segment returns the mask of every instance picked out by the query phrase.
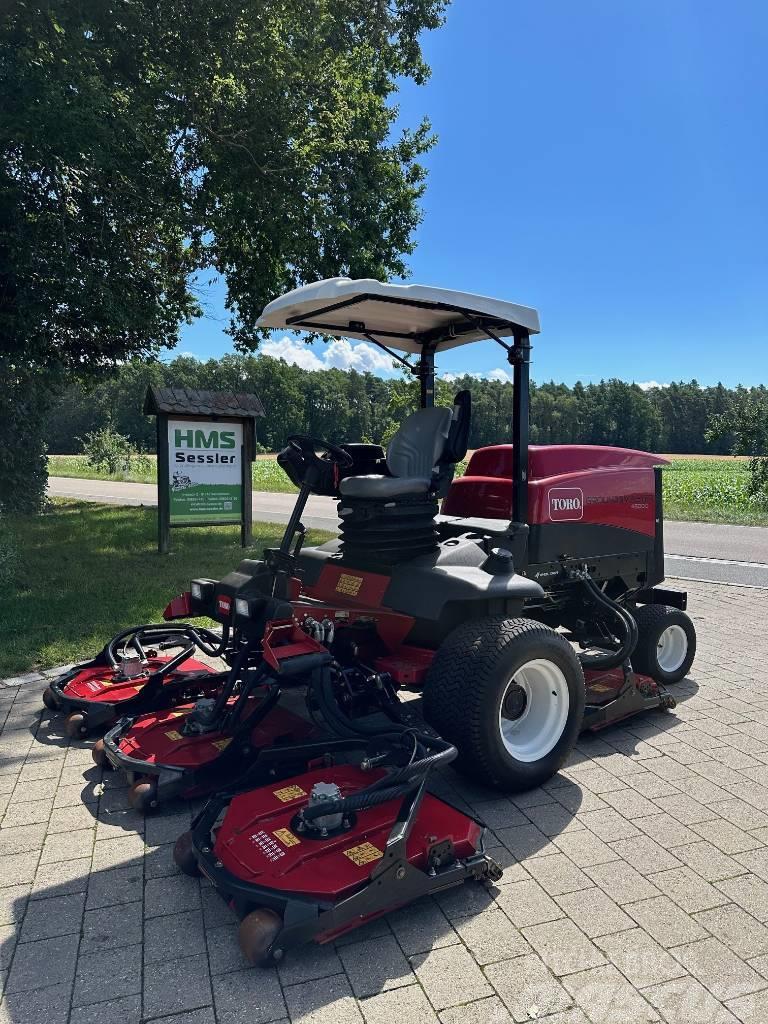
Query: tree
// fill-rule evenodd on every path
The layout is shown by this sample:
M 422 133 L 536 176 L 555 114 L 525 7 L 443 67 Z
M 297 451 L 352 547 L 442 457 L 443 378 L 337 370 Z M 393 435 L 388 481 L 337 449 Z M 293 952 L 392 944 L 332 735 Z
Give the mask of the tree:
M 286 289 L 314 279 L 341 274 L 382 278 L 405 273 L 425 179 L 419 159 L 433 142 L 427 122 L 392 138 L 398 108 L 390 101 L 400 77 L 423 82 L 428 73 L 419 45 L 419 34 L 441 23 L 446 0 L 89 0 L 17 0 L 0 25 L 0 376 L 16 379 L 24 372 L 85 375 L 114 367 L 133 356 L 151 354 L 175 343 L 180 323 L 201 313 L 190 282 L 194 270 L 226 275 L 232 335 L 240 349 L 258 346 L 257 316 L 267 301 Z M 0 474 L 0 498 L 8 507 L 8 488 Z M 6 412 L 17 422 L 19 414 L 5 397 Z
M 707 432 L 708 440 L 713 441 L 730 436 L 733 455 L 749 455 L 750 493 L 764 502 L 768 500 L 768 390 L 761 386 L 749 390 L 738 388 L 736 400 L 726 413 L 712 415 Z

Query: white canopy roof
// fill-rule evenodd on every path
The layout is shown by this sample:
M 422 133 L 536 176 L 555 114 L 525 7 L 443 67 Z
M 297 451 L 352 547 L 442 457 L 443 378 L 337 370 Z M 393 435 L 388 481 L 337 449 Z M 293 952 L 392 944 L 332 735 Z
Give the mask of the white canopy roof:
M 259 327 L 301 329 L 346 338 L 365 339 L 370 336 L 391 348 L 407 352 L 420 352 L 424 342 L 432 342 L 435 352 L 489 337 L 478 324 L 483 324 L 499 336 L 511 336 L 516 326 L 532 334 L 540 331 L 538 312 L 532 308 L 474 294 L 420 285 L 396 285 L 365 279 L 332 278 L 298 288 L 279 297 L 266 306 L 258 322 Z

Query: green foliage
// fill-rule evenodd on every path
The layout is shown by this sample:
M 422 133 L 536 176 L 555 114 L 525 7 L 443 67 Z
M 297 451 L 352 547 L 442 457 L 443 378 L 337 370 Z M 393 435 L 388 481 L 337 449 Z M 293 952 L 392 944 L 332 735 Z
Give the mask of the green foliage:
M 121 365 L 109 379 L 93 387 L 71 381 L 51 415 L 46 438 L 52 453 L 71 453 L 78 448 L 76 439 L 109 421 L 139 449 L 154 450 L 155 424 L 141 412 L 147 385 L 253 391 L 261 397 L 268 415 L 256 422 L 259 446 L 266 451 L 278 451 L 289 433 L 302 432 L 336 441 L 371 441 L 385 444 L 418 401 L 418 383 L 411 377 L 381 378 L 368 373 L 335 369 L 312 371 L 271 358 L 231 354 L 202 362 L 185 355 L 167 363 L 133 360 Z M 731 436 L 707 439 L 704 430 L 706 421 L 738 400 L 742 391 L 719 386 L 704 389 L 694 382 L 643 391 L 636 385 L 610 379 L 589 385 L 548 382 L 531 385 L 531 439 L 533 443 L 612 444 L 660 452 L 721 454 L 730 450 Z M 480 379 L 467 375 L 437 380 L 437 403 L 449 405 L 458 389 L 469 388 L 474 398 L 470 448 L 511 440 L 512 386 L 508 381 Z M 680 417 L 677 402 L 682 402 L 686 417 Z
M 734 400 L 726 410 L 711 417 L 707 433 L 709 440 L 718 440 L 730 436 L 732 454 L 749 455 L 749 493 L 754 501 L 768 506 L 768 392 L 762 387 L 749 390 L 738 388 Z
M 339 0 L 104 0 L 17 0 L 0 23 L 0 276 L 0 325 L 7 353 L 42 366 L 54 361 L 78 371 L 101 367 L 175 343 L 179 323 L 201 312 L 188 276 L 196 271 L 226 275 L 233 336 L 246 349 L 258 343 L 257 316 L 268 300 L 298 283 L 339 274 L 382 278 L 405 273 L 404 255 L 412 251 L 425 175 L 418 158 L 433 145 L 428 123 L 395 134 L 398 109 L 391 99 L 401 78 L 424 82 L 428 73 L 418 42 L 423 31 L 441 24 L 446 0 L 393 0 L 389 4 Z
M 45 372 L 19 367 L 0 357 L 0 515 L 15 513 L 37 513 L 44 507 L 47 478 L 46 449 L 44 437 L 46 429 L 46 414 L 49 407 L 51 380 Z
M 104 427 L 86 434 L 82 441 L 82 448 L 87 464 L 96 470 L 109 474 L 127 473 L 134 472 L 141 474 L 149 471 L 149 461 L 146 455 L 134 450 L 128 437 L 115 431 L 109 421 Z
M 426 176 L 419 159 L 434 143 L 427 122 L 397 133 L 398 108 L 391 100 L 400 79 L 426 80 L 419 40 L 423 31 L 440 25 L 447 0 L 398 0 L 373 4 L 356 0 L 140 0 L 14 0 L 0 21 L 0 335 L 11 373 L 64 371 L 88 379 L 137 355 L 155 354 L 177 342 L 179 325 L 202 313 L 196 296 L 202 275 L 225 275 L 232 333 L 240 349 L 256 348 L 260 335 L 255 322 L 266 301 L 300 283 L 340 274 L 381 278 L 404 274 Z M 40 508 L 44 491 L 44 452 L 32 433 L 25 448 L 17 450 L 18 470 L 0 477 L 0 494 L 13 485 L 15 508 Z M 77 426 L 76 436 L 104 421 L 97 420 Z M 24 410 L 10 409 L 11 422 L 21 422 Z M 145 431 L 134 422 L 132 438 Z

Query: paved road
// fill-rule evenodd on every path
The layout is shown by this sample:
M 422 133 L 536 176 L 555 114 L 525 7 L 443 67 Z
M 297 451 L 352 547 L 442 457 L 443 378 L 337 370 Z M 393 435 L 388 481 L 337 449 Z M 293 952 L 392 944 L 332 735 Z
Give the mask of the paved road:
M 666 570 L 668 575 L 682 578 L 751 586 L 768 587 L 768 528 L 680 522 L 668 522 L 665 526 Z M 50 495 L 129 505 L 156 505 L 155 484 L 118 483 L 110 481 L 52 477 L 48 480 Z M 295 501 L 294 494 L 254 492 L 254 519 L 261 521 L 287 522 Z M 311 497 L 303 521 L 307 527 L 334 530 L 338 523 L 334 501 L 328 498 Z
M 129 809 L 124 776 L 94 766 L 88 742 L 67 740 L 60 717 L 41 709 L 42 677 L 0 689 L 0 975 L 2 1024 L 240 1024 L 492 1024 L 537 1020 L 551 1024 L 740 1024 L 764 1024 L 768 1018 L 768 699 L 768 592 L 691 584 L 691 602 L 700 636 L 693 678 L 672 687 L 679 706 L 672 713 L 648 712 L 580 740 L 567 765 L 546 787 L 508 796 L 467 782 L 448 768 L 437 780 L 441 797 L 489 823 L 488 850 L 505 868 L 499 883 L 485 890 L 474 883 L 421 900 L 326 945 L 293 950 L 275 969 L 249 968 L 238 951 L 236 917 L 208 884 L 176 872 L 171 857 L 173 842 L 190 825 L 190 804 L 168 805 L 145 819 Z

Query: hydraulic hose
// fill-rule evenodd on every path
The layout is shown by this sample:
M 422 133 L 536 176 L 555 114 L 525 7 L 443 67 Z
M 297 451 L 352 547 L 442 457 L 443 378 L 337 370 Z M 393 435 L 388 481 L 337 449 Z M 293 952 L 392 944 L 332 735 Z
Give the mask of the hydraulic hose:
M 118 659 L 115 653 L 122 641 L 130 638 L 125 647 L 132 646 L 143 660 L 146 656 L 142 638 L 145 644 L 166 649 L 170 647 L 187 645 L 184 656 L 178 659 L 181 663 L 196 647 L 210 657 L 218 657 L 223 654 L 229 644 L 229 626 L 224 626 L 221 637 L 204 627 L 197 627 L 187 624 L 180 626 L 172 626 L 157 624 L 147 624 L 131 627 L 118 633 L 107 646 L 107 657 L 113 668 L 118 668 Z
M 583 579 L 584 584 L 594 601 L 610 612 L 621 624 L 621 634 L 623 638 L 617 651 L 604 654 L 580 654 L 579 658 L 583 667 L 601 670 L 608 670 L 619 666 L 630 657 L 634 650 L 638 639 L 638 632 L 637 625 L 632 615 L 615 601 L 607 596 L 595 583 L 590 577 Z
M 412 782 L 375 790 L 371 787 L 345 798 L 331 801 L 326 801 L 304 808 L 301 813 L 302 819 L 306 822 L 329 815 L 359 811 L 377 806 L 395 798 L 406 795 L 410 791 L 416 788 L 419 782 Z
M 327 673 L 318 673 L 313 682 L 313 691 L 323 714 L 338 732 L 340 736 L 349 737 L 369 736 L 380 735 L 382 731 L 381 726 L 351 721 L 339 708 L 334 694 L 331 676 Z M 385 731 L 396 732 L 401 731 L 396 728 Z

